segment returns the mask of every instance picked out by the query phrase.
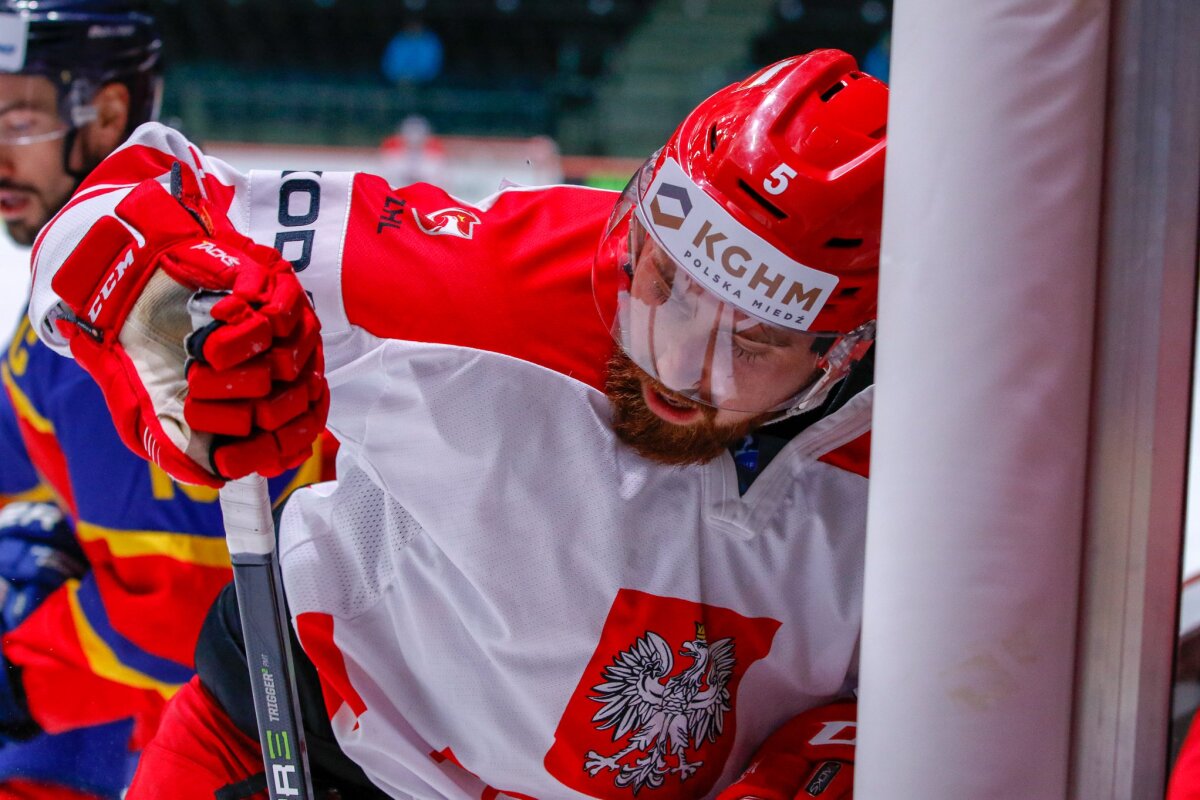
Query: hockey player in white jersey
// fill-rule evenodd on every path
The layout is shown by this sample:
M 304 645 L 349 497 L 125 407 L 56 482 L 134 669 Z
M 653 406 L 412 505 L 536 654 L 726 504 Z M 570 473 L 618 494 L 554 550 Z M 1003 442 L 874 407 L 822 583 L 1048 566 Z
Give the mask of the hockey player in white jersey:
M 127 443 L 182 479 L 214 485 L 253 471 L 268 474 L 290 464 L 327 422 L 341 442 L 337 481 L 297 492 L 278 522 L 284 584 L 297 638 L 315 778 L 349 796 L 414 798 L 741 797 L 732 785 L 761 742 L 792 717 L 818 721 L 801 749 L 836 743 L 839 768 L 852 758 L 844 713 L 819 711 L 852 688 L 861 610 L 863 539 L 887 91 L 842 52 L 819 51 L 774 64 L 700 104 L 619 195 L 571 186 L 508 190 L 473 206 L 426 185 L 393 188 L 374 176 L 325 172 L 237 173 L 163 127 L 148 126 L 100 168 L 41 237 L 34 258 L 33 323 L 48 342 L 79 359 L 101 383 Z M 196 656 L 201 679 L 177 695 L 129 796 L 208 798 L 232 784 L 251 794 L 260 768 L 230 596 L 215 606 Z M 846 797 L 849 771 L 821 765 L 801 788 Z M 173 193 L 168 175 L 176 162 L 184 169 Z

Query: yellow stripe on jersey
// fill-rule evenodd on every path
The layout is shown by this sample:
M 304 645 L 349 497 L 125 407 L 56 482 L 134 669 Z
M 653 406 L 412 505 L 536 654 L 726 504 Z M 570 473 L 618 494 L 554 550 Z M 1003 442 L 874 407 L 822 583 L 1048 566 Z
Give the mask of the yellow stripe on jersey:
M 23 419 L 37 432 L 45 434 L 51 434 L 55 431 L 53 424 L 36 410 L 30 400 L 17 385 L 11 374 L 8 364 L 4 363 L 0 369 L 0 377 L 9 393 L 16 413 L 19 417 Z
M 157 500 L 170 501 L 174 500 L 176 489 L 180 490 L 190 499 L 195 502 L 213 503 L 217 501 L 219 496 L 217 488 L 179 483 L 172 479 L 168 473 L 156 464 L 152 462 L 147 462 L 150 474 L 151 486 L 153 497 Z
M 78 599 L 79 581 L 72 579 L 67 582 L 69 604 L 83 652 L 93 673 L 108 680 L 135 688 L 156 691 L 167 701 L 180 689 L 181 685 L 170 684 L 155 679 L 122 663 L 113 651 L 101 638 L 88 622 Z
M 41 483 L 30 489 L 20 492 L 12 494 L 8 494 L 0 493 L 0 507 L 15 502 L 57 502 L 57 496 L 53 489 L 43 483 Z
M 79 541 L 86 543 L 101 541 L 106 543 L 111 553 L 118 558 L 146 556 L 157 556 L 168 557 L 180 562 L 206 567 L 229 568 L 230 562 L 227 544 L 223 537 L 213 537 L 162 531 L 145 531 L 112 529 L 80 521 L 76 530 Z

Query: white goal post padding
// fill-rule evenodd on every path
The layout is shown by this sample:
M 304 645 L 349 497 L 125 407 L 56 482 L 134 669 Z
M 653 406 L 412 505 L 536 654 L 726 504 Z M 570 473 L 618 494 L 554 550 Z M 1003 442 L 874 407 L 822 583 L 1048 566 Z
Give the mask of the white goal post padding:
M 1062 797 L 1066 794 L 1085 469 L 1104 123 L 1108 5 L 1102 0 L 897 0 L 893 25 L 892 80 L 861 686 L 856 798 L 879 799 Z

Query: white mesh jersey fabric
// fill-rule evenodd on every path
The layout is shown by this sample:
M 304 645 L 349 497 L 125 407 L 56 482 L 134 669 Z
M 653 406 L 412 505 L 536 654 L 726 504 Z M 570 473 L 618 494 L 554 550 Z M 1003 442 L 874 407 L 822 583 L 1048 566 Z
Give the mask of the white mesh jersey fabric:
M 800 710 L 827 701 L 842 689 L 852 668 L 860 615 L 866 480 L 816 461 L 814 436 L 838 443 L 837 429 L 861 431 L 870 401 L 848 405 L 843 415 L 792 442 L 745 497 L 738 497 L 732 460 L 723 458 L 699 468 L 667 468 L 645 461 L 618 444 L 607 427 L 607 402 L 600 393 L 549 370 L 500 355 L 453 347 L 377 340 L 357 335 L 358 358 L 339 357 L 329 376 L 334 398 L 331 426 L 342 442 L 338 486 L 300 492 L 289 505 L 280 542 L 291 611 L 329 613 L 350 680 L 368 709 L 359 717 L 334 716 L 341 743 L 377 783 L 400 797 L 477 797 L 483 784 L 429 754 L 450 750 L 464 768 L 492 786 L 540 798 L 588 796 L 565 786 L 542 762 L 556 742 L 570 738 L 566 710 L 577 691 L 603 679 L 586 673 L 617 597 L 630 592 L 732 610 L 745 618 L 780 622 L 767 655 L 747 667 L 736 698 L 737 727 L 719 786 L 732 779 L 767 733 Z

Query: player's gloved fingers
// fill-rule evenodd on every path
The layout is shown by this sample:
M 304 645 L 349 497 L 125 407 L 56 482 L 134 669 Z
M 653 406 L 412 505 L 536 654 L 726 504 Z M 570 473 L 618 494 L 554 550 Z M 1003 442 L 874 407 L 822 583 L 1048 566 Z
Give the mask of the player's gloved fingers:
M 245 359 L 247 352 L 252 352 L 270 341 L 269 327 L 245 299 L 224 291 L 199 290 L 191 295 L 187 306 L 193 330 L 186 339 L 185 346 L 191 358 L 224 369 Z
M 255 426 L 263 430 L 275 431 L 307 411 L 309 407 L 308 391 L 305 384 L 291 384 L 278 385 L 268 398 L 255 403 Z
M 303 415 L 275 433 L 279 446 L 279 459 L 282 469 L 294 468 L 305 462 L 312 454 L 313 443 L 320 434 L 324 426 L 323 421 L 317 413 L 311 412 Z
M 263 398 L 270 393 L 272 386 L 273 360 L 264 355 L 225 370 L 216 370 L 210 365 L 194 359 L 190 364 L 187 375 L 189 397 L 196 400 L 217 400 Z
M 274 380 L 288 382 L 293 381 L 306 370 L 317 370 L 318 366 L 314 357 L 319 345 L 319 325 L 313 315 L 304 315 L 296 329 L 285 339 L 274 341 L 269 356 L 271 363 L 271 375 Z
M 263 262 L 248 256 L 243 256 L 243 262 L 234 275 L 230 289 L 232 294 L 239 297 L 256 306 L 262 305 L 270 299 L 272 286 L 272 276 L 269 262 Z
M 281 457 L 281 461 L 286 469 L 293 469 L 299 467 L 312 457 L 314 449 L 313 441 L 307 444 L 299 445 L 290 453 L 284 453 Z M 325 413 L 320 407 L 307 414 L 305 419 L 297 421 L 296 424 L 323 430 Z M 306 436 L 297 440 L 302 441 Z
M 312 447 L 310 446 L 282 459 L 282 462 L 285 470 L 298 468 L 308 460 L 312 455 Z
M 195 430 L 210 434 L 233 436 L 247 436 L 253 429 L 254 409 L 252 401 L 204 400 L 189 396 L 184 400 L 184 420 Z
M 267 477 L 273 477 L 303 462 L 311 452 L 312 444 L 323 429 L 323 422 L 313 413 L 305 413 L 274 431 L 259 431 L 250 436 L 221 440 L 216 443 L 212 451 L 212 465 L 220 475 L 228 479 L 239 478 L 252 473 L 257 473 Z
M 273 287 L 266 301 L 259 311 L 271 321 L 273 334 L 278 338 L 288 337 L 305 316 L 314 317 L 313 312 L 301 285 L 291 270 L 276 273 Z
M 305 384 L 308 391 L 308 414 L 312 426 L 320 430 L 324 429 L 327 421 L 330 404 L 330 395 L 327 383 L 323 375 L 319 373 L 310 373 L 309 379 Z
M 189 355 L 219 371 L 228 370 L 268 350 L 272 340 L 270 325 L 266 319 L 254 313 L 249 313 L 234 322 L 215 321 L 196 331 L 188 337 L 187 348 Z
M 252 436 L 215 440 L 211 460 L 216 472 L 228 479 L 237 479 L 253 473 L 258 473 L 266 477 L 273 477 L 283 470 L 277 468 L 277 444 L 271 432 L 260 431 Z

